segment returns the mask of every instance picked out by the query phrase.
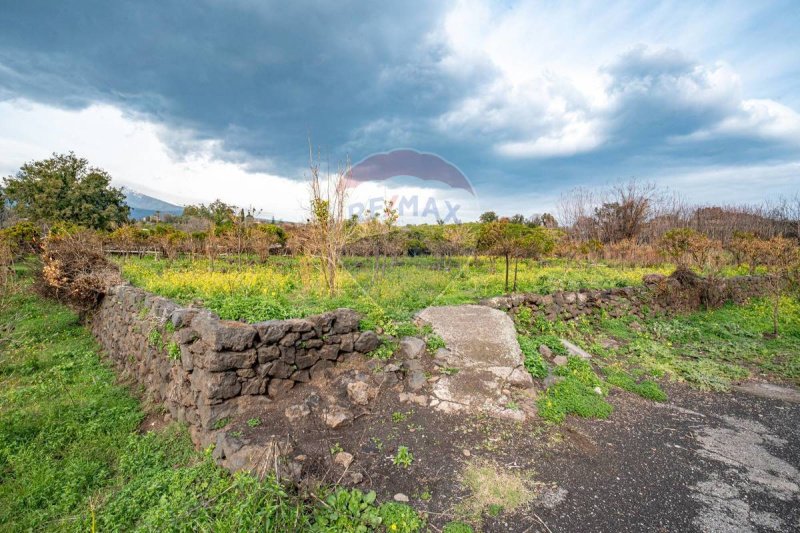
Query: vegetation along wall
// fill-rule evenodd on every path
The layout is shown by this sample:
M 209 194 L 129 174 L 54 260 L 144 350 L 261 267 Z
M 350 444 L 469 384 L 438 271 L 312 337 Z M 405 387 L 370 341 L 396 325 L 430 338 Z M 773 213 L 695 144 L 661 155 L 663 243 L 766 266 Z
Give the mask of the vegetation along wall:
M 110 357 L 116 360 L 126 374 L 145 387 L 156 402 L 163 402 L 174 419 L 211 430 L 217 422 L 236 413 L 239 408 L 259 397 L 279 397 L 299 383 L 307 382 L 349 355 L 370 352 L 378 346 L 380 340 L 373 331 L 359 332 L 359 313 L 349 309 L 341 309 L 303 319 L 275 320 L 253 324 L 221 320 L 215 314 L 200 308 L 184 308 L 169 300 L 128 285 L 118 285 L 105 296 L 93 318 L 93 332 Z
M 516 313 L 522 308 L 530 308 L 532 319 L 543 318 L 550 320 L 572 320 L 585 315 L 603 312 L 614 318 L 629 315 L 643 317 L 649 314 L 672 314 L 716 307 L 727 302 L 741 303 L 750 298 L 767 294 L 769 278 L 762 276 L 743 276 L 728 278 L 702 278 L 686 270 L 679 270 L 670 276 L 651 274 L 643 277 L 643 286 L 593 290 L 562 291 L 547 295 L 530 293 L 495 297 L 482 301 L 484 305 Z

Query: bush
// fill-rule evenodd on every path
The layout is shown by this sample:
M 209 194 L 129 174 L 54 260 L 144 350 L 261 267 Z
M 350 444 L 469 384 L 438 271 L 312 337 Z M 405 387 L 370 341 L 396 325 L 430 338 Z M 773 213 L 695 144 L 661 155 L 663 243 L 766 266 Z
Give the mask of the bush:
M 33 253 L 37 253 L 41 251 L 41 232 L 39 227 L 32 223 L 28 222 L 20 222 L 0 231 L 0 240 L 5 241 L 13 255 L 17 257 Z
M 112 286 L 122 282 L 117 267 L 108 261 L 102 252 L 101 242 L 95 233 L 87 231 L 80 231 L 74 234 L 50 235 L 45 239 L 42 254 L 42 287 L 46 293 L 70 304 L 81 312 L 86 312 L 95 308 L 103 297 Z

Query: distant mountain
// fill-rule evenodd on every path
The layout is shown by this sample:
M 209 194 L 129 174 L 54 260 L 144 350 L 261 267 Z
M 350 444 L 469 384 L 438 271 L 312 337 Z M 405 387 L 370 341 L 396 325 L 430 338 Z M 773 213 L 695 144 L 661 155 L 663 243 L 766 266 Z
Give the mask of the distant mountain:
M 155 214 L 155 213 L 175 215 L 177 216 L 183 214 L 183 207 L 137 192 L 127 188 L 123 187 L 123 191 L 127 204 L 131 210 L 131 218 L 138 220 Z

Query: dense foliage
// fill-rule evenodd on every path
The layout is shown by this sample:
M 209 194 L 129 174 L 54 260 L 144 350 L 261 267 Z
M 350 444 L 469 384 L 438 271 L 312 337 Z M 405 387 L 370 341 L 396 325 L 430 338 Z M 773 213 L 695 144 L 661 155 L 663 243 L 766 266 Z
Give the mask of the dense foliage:
M 126 223 L 130 214 L 121 190 L 110 186 L 111 177 L 106 171 L 89 166 L 88 160 L 69 154 L 54 154 L 51 158 L 24 164 L 16 175 L 5 179 L 4 195 L 18 217 L 37 223 L 72 223 L 86 228 L 108 230 Z

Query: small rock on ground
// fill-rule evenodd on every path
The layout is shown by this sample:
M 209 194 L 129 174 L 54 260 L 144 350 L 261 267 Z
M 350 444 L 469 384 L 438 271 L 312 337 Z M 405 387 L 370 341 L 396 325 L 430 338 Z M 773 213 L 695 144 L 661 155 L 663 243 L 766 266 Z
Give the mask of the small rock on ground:
M 592 355 L 581 348 L 570 342 L 564 339 L 560 339 L 562 345 L 566 348 L 570 355 L 576 356 L 586 360 L 591 359 Z
M 334 459 L 334 463 L 339 465 L 347 469 L 352 463 L 354 458 L 352 454 L 342 451 L 335 454 Z
M 299 404 L 290 406 L 285 409 L 284 413 L 287 419 L 291 422 L 298 420 L 310 414 L 310 408 L 305 404 Z

